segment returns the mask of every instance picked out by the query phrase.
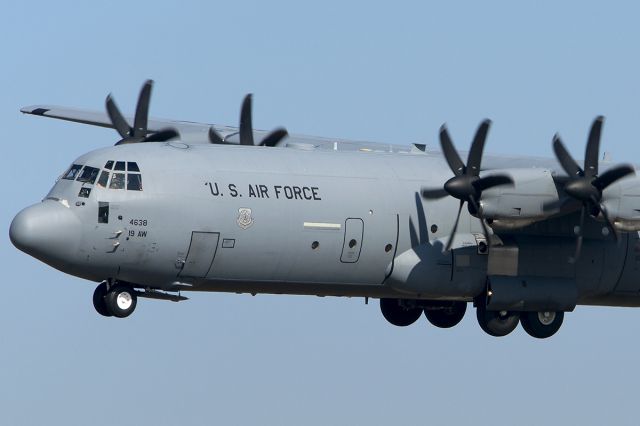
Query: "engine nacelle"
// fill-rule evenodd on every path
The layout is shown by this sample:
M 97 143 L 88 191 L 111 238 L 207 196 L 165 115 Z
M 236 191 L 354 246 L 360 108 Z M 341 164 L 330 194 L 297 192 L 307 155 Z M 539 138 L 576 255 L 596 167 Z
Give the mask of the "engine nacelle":
M 640 231 L 640 177 L 633 177 L 624 179 L 614 184 L 605 190 L 603 194 L 603 202 L 611 219 L 617 228 L 624 231 Z
M 550 170 L 546 169 L 529 168 L 521 169 L 508 169 L 491 171 L 493 172 L 510 176 L 514 182 L 514 186 L 502 186 L 490 189 L 483 192 L 480 204 L 485 218 L 493 220 L 492 227 L 497 227 L 505 229 L 518 228 L 528 225 L 549 216 L 549 212 L 544 212 L 543 208 L 545 204 L 557 202 L 559 198 L 559 194 Z M 488 173 L 484 176 L 492 174 Z

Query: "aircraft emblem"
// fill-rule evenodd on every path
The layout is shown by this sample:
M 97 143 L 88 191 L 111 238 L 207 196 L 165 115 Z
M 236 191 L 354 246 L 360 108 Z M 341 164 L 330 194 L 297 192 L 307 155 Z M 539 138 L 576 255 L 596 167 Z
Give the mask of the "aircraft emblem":
M 238 218 L 237 221 L 239 227 L 243 229 L 246 229 L 250 227 L 253 223 L 252 210 L 249 208 L 239 208 L 238 212 L 239 212 Z

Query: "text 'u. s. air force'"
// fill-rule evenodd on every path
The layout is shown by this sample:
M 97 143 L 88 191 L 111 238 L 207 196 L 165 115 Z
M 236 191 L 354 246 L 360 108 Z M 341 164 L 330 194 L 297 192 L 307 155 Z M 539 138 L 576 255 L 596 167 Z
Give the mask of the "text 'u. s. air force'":
M 298 200 L 318 201 L 322 200 L 319 188 L 310 186 L 282 185 L 274 185 L 250 184 L 246 185 L 246 190 L 242 190 L 242 185 L 230 184 L 224 185 L 217 182 L 204 182 L 208 189 L 211 195 L 217 197 L 229 196 L 233 198 L 242 197 L 270 199 L 271 198 L 275 199 Z

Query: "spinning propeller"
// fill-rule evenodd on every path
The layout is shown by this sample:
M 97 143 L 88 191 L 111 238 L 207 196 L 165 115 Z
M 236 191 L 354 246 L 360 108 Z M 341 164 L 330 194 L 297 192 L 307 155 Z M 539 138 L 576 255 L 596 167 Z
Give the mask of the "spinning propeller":
M 239 131 L 240 145 L 247 145 L 252 146 L 256 145 L 253 138 L 252 117 L 252 94 L 247 94 L 243 101 L 241 110 Z M 287 130 L 283 128 L 277 128 L 268 134 L 260 141 L 259 146 L 267 146 L 272 147 L 278 144 L 283 139 L 288 136 Z M 209 139 L 212 144 L 228 144 L 212 126 L 209 129 Z
M 151 92 L 153 84 L 153 80 L 147 80 L 141 89 L 136 108 L 133 127 L 129 125 L 117 106 L 111 94 L 106 97 L 106 109 L 113 126 L 122 138 L 116 145 L 131 143 L 146 142 L 163 142 L 180 136 L 174 128 L 166 128 L 154 133 L 149 134 L 148 127 L 148 116 Z
M 483 177 L 479 177 L 481 163 L 484 146 L 491 122 L 488 118 L 482 122 L 477 130 L 469 152 L 466 166 L 462 161 L 451 140 L 445 124 L 440 128 L 440 141 L 443 153 L 448 164 L 454 175 L 445 183 L 443 188 L 423 188 L 422 195 L 425 199 L 438 199 L 449 195 L 460 200 L 457 216 L 447 244 L 445 250 L 446 252 L 451 248 L 458 225 L 463 205 L 467 201 L 469 211 L 480 219 L 487 242 L 490 243 L 489 236 L 490 235 L 479 205 L 480 199 L 483 191 L 495 187 L 514 183 L 511 177 L 499 174 Z
M 598 116 L 592 124 L 588 139 L 585 155 L 584 170 L 580 167 L 567 151 L 558 134 L 554 135 L 553 146 L 557 158 L 565 171 L 569 176 L 569 180 L 564 187 L 565 194 L 582 203 L 579 226 L 576 231 L 577 237 L 575 256 L 571 259 L 572 263 L 576 261 L 580 254 L 583 237 L 583 230 L 586 211 L 595 218 L 601 212 L 608 227 L 613 234 L 617 242 L 618 233 L 608 214 L 605 204 L 601 203 L 603 190 L 618 180 L 628 175 L 635 173 L 633 167 L 624 164 L 613 167 L 599 175 L 598 169 L 599 146 L 604 116 Z

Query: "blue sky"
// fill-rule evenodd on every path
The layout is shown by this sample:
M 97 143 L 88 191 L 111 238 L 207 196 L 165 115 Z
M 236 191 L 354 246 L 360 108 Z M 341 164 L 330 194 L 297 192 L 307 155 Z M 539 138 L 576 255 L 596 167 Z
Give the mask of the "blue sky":
M 136 313 L 124 322 L 98 317 L 90 303 L 94 284 L 60 273 L 16 250 L 8 240 L 8 227 L 15 212 L 43 198 L 59 173 L 79 154 L 117 141 L 116 131 L 23 116 L 18 108 L 41 102 L 101 110 L 106 95 L 112 91 L 123 110 L 132 111 L 141 83 L 149 77 L 156 81 L 150 113 L 155 116 L 235 125 L 243 94 L 254 92 L 254 126 L 265 128 L 285 125 L 291 132 L 398 143 L 419 142 L 437 146 L 437 128 L 446 121 L 458 146 L 466 149 L 481 118 L 494 120 L 486 151 L 551 157 L 551 137 L 558 130 L 575 157 L 582 157 L 589 125 L 598 113 L 606 116 L 602 150 L 610 151 L 614 160 L 639 162 L 640 104 L 639 6 L 633 2 L 393 2 L 295 1 L 243 2 L 79 2 L 7 2 L 0 14 L 0 50 L 2 54 L 0 122 L 3 135 L 1 220 L 6 230 L 1 248 L 4 276 L 0 310 L 0 423 L 85 425 L 325 424 L 508 423 L 635 424 L 640 313 L 633 309 L 580 307 L 566 317 L 562 330 L 550 340 L 535 341 L 519 329 L 504 339 L 492 339 L 479 329 L 472 309 L 458 327 L 447 331 L 430 327 L 424 319 L 406 330 L 393 327 L 384 321 L 375 302 L 367 305 L 360 299 L 212 294 L 195 294 L 186 304 L 141 300 Z

